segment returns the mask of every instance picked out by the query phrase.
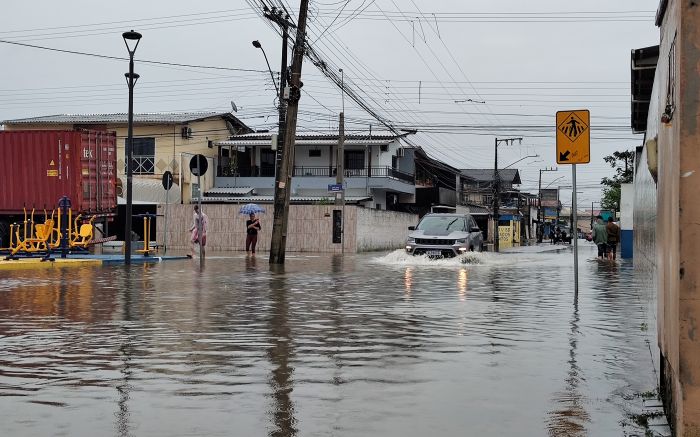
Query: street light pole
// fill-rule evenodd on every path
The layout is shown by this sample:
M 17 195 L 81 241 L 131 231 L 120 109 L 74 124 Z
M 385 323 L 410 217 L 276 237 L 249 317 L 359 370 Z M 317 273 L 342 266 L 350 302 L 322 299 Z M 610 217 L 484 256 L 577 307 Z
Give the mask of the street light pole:
M 131 265 L 131 241 L 133 192 L 132 194 L 133 165 L 133 90 L 139 75 L 134 73 L 134 55 L 142 36 L 140 33 L 131 30 L 122 34 L 126 46 L 129 53 L 129 72 L 125 74 L 129 91 L 128 114 L 128 129 L 127 140 L 125 146 L 125 156 L 127 176 L 127 187 L 125 215 L 125 265 Z M 132 49 L 130 46 L 130 42 L 134 45 Z
M 494 154 L 495 158 L 494 165 L 494 196 L 493 202 L 494 204 L 493 209 L 494 231 L 494 252 L 499 252 L 499 217 L 500 195 L 500 177 L 498 169 L 498 147 L 500 143 L 505 143 L 508 145 L 513 144 L 516 140 L 522 143 L 522 137 L 517 137 L 515 138 L 507 138 L 503 139 L 495 138 L 494 147 Z

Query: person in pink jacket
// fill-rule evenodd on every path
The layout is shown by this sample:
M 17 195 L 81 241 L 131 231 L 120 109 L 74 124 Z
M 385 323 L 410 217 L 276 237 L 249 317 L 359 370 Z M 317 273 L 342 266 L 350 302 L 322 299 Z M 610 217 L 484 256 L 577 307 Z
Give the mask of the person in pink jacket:
M 199 243 L 200 249 L 200 253 L 203 258 L 205 255 L 205 249 L 207 237 L 208 217 L 204 213 L 199 211 L 199 206 L 195 204 L 193 214 L 193 223 L 189 230 L 191 233 L 191 245 L 190 252 L 187 256 L 191 259 L 195 254 L 195 245 Z M 201 220 L 202 226 L 201 224 L 202 233 L 201 238 L 199 234 L 199 222 Z

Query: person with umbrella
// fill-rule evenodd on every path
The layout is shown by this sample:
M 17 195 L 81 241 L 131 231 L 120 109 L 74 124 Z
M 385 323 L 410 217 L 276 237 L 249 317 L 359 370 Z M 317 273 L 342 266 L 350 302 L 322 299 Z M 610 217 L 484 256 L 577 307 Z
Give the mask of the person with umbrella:
M 240 213 L 249 215 L 249 218 L 246 222 L 246 234 L 247 232 L 245 248 L 247 253 L 251 252 L 255 255 L 258 233 L 261 229 L 260 219 L 256 217 L 256 213 L 263 212 L 265 210 L 256 204 L 247 204 L 242 207 Z

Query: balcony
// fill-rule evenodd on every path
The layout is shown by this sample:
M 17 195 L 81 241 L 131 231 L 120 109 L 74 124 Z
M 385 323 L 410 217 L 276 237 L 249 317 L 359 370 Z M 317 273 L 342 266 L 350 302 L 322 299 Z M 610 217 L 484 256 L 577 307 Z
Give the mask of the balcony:
M 384 167 L 374 166 L 369 168 L 349 169 L 344 169 L 345 178 L 388 178 L 411 184 L 415 183 L 414 175 L 399 171 L 390 167 Z M 274 177 L 275 170 L 273 166 L 258 166 L 243 168 L 232 168 L 225 166 L 219 166 L 217 170 L 217 177 Z M 293 177 L 311 177 L 334 178 L 336 177 L 337 168 L 329 166 L 317 167 L 319 166 L 295 166 L 293 169 Z
M 349 169 L 345 168 L 344 173 L 345 178 L 363 178 L 367 177 L 374 178 L 389 178 L 394 179 L 411 184 L 415 183 L 414 175 L 402 172 L 390 167 L 367 167 L 369 168 Z M 294 166 L 293 177 L 335 177 L 337 172 L 337 167 L 320 167 Z

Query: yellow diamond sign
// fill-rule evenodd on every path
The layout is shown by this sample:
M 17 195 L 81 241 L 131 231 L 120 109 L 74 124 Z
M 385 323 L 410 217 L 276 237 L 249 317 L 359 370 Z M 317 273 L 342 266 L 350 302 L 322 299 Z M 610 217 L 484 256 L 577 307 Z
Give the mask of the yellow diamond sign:
M 556 114 L 556 156 L 558 164 L 586 164 L 590 162 L 590 112 L 587 110 L 571 110 L 569 111 L 558 111 Z

